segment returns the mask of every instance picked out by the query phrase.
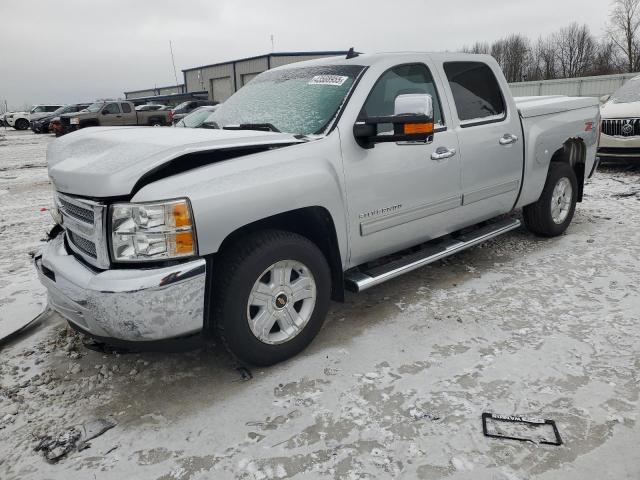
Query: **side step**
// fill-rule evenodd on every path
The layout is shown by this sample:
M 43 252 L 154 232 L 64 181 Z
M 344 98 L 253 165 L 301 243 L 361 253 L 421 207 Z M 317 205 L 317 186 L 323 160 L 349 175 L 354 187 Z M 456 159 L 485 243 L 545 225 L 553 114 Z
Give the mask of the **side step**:
M 519 219 L 508 218 L 484 226 L 454 238 L 448 238 L 434 245 L 429 245 L 417 252 L 369 269 L 364 271 L 353 271 L 345 274 L 345 287 L 349 290 L 357 293 L 414 270 L 479 244 L 485 241 L 520 227 L 521 223 Z

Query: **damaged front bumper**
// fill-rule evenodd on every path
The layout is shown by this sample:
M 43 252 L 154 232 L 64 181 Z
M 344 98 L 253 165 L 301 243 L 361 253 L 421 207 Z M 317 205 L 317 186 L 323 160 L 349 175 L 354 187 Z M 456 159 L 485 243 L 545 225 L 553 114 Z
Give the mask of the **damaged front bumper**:
M 154 341 L 186 336 L 199 332 L 203 328 L 206 268 L 205 259 L 198 259 L 164 268 L 96 270 L 89 268 L 67 251 L 62 233 L 47 243 L 43 251 L 34 260 L 40 280 L 47 289 L 50 306 L 78 328 L 93 336 L 128 341 Z

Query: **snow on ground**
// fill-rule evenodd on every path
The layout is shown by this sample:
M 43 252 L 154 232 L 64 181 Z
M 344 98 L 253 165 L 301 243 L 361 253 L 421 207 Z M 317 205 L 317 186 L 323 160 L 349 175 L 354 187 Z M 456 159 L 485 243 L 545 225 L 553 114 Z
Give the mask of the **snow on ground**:
M 42 327 L 5 347 L 0 354 L 0 479 L 225 479 L 318 478 L 581 479 L 640 479 L 638 404 L 640 389 L 640 226 L 640 170 L 605 169 L 590 183 L 569 232 L 557 239 L 539 239 L 522 229 L 358 295 L 349 295 L 345 304 L 334 304 L 324 328 L 311 347 L 291 361 L 266 369 L 254 369 L 249 381 L 220 348 L 211 345 L 185 352 L 101 353 L 86 349 L 55 313 Z M 0 323 L 10 315 L 30 314 L 42 305 L 42 291 L 34 281 L 27 254 L 40 240 L 49 218 L 39 210 L 49 202 L 43 153 L 50 138 L 11 132 L 0 143 L 1 216 L 0 221 Z M 481 415 L 485 411 L 555 419 L 564 443 L 559 447 L 485 438 L 482 433 Z M 100 418 L 114 419 L 118 425 L 90 442 L 91 446 L 50 466 L 34 449 L 37 437 Z

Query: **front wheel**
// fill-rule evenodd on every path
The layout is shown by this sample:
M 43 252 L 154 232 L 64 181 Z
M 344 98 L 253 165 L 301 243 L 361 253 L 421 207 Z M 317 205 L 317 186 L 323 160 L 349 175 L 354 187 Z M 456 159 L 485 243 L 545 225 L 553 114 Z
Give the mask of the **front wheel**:
M 17 130 L 25 130 L 29 128 L 29 121 L 21 118 L 22 119 L 17 119 L 14 124 L 14 128 Z
M 221 255 L 214 273 L 212 307 L 216 331 L 227 349 L 240 359 L 254 365 L 271 365 L 290 358 L 304 349 L 318 333 L 324 321 L 329 305 L 331 285 L 330 269 L 323 254 L 317 246 L 306 238 L 291 232 L 270 230 L 256 233 L 243 239 Z
M 565 163 L 551 163 L 545 185 L 540 197 L 536 203 L 523 207 L 523 214 L 525 225 L 532 232 L 542 236 L 551 237 L 561 235 L 568 227 L 574 215 L 577 200 L 578 188 L 576 174 L 572 167 Z

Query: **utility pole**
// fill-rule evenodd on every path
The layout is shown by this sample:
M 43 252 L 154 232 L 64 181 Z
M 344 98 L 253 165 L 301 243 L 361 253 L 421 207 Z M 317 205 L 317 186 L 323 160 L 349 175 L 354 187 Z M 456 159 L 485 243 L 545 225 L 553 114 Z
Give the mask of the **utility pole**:
M 178 81 L 177 74 L 172 46 L 172 42 L 173 41 L 169 40 L 170 51 L 171 57 L 174 73 L 175 82 L 177 91 L 176 93 L 181 93 L 180 90 Z
M 272 53 L 275 52 L 275 48 L 274 35 L 272 34 L 271 33 L 270 37 L 272 49 Z

